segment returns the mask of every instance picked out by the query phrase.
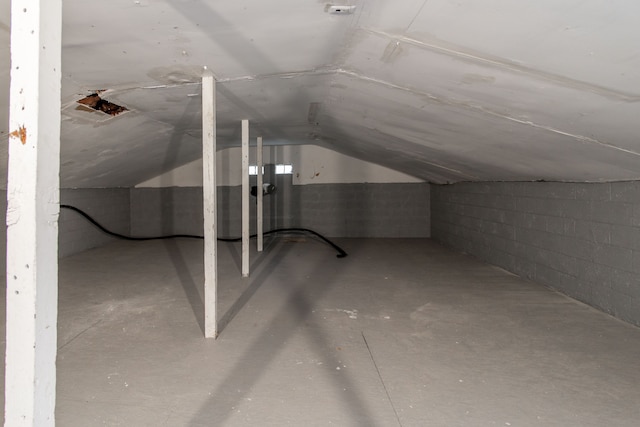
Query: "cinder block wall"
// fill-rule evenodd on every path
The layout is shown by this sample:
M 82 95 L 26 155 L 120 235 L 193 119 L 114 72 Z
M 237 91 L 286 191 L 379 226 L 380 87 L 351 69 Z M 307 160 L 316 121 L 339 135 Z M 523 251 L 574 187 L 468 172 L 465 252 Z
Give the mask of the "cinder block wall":
M 554 288 L 566 294 L 629 322 L 640 325 L 640 182 L 596 183 L 562 183 L 530 182 L 526 183 L 464 183 L 452 185 L 432 186 L 432 236 L 443 244 L 468 253 L 527 278 Z
M 130 193 L 131 219 L 131 235 L 139 237 L 145 237 L 178 234 L 186 234 L 203 235 L 203 200 L 202 188 L 190 187 L 167 187 L 165 188 L 131 188 Z M 220 192 L 217 197 L 220 201 Z
M 291 185 L 291 177 L 279 176 L 275 181 L 277 192 L 264 198 L 265 230 L 287 227 L 302 227 L 309 228 L 329 237 L 430 237 L 430 203 L 429 184 L 425 183 Z M 132 232 L 136 237 L 162 234 L 202 234 L 202 188 L 171 187 L 167 188 L 136 188 L 131 190 Z M 218 232 L 219 236 L 238 237 L 241 233 L 241 187 L 218 187 Z M 255 207 L 251 208 L 251 232 L 255 233 Z
M 290 176 L 278 176 L 270 179 L 277 184 L 278 192 L 265 198 L 265 230 L 284 227 L 307 227 L 331 237 L 428 237 L 430 232 L 429 213 L 429 183 L 363 184 L 327 184 L 292 186 Z M 169 234 L 203 234 L 202 188 L 171 187 L 159 188 L 61 189 L 60 202 L 80 208 L 108 229 L 125 235 L 150 236 Z M 61 209 L 59 221 L 59 256 L 63 257 L 109 243 L 114 239 L 96 228 L 75 212 Z M 241 187 L 218 187 L 219 216 L 219 236 L 238 237 L 241 233 Z M 4 268 L 6 257 L 6 225 L 0 228 L 0 237 L 4 243 L 0 250 L 0 265 Z M 6 224 L 6 191 L 2 191 L 0 205 L 2 220 Z M 252 209 L 251 232 L 255 233 L 255 209 Z
M 131 234 L 140 237 L 156 236 L 178 234 L 203 235 L 203 194 L 202 187 L 166 187 L 162 188 L 131 188 L 130 199 L 132 216 L 131 221 Z M 241 233 L 241 187 L 218 187 L 217 192 L 218 214 L 218 236 L 223 237 L 238 237 Z M 251 222 L 252 232 L 255 232 L 255 209 L 251 209 Z M 265 197 L 265 211 L 267 211 L 271 199 Z
M 293 187 L 293 198 L 296 202 L 293 206 L 292 218 L 297 220 L 299 226 L 310 226 L 329 236 L 344 237 L 430 237 L 430 193 L 429 184 L 423 183 L 399 184 L 344 184 L 338 185 L 324 184 Z

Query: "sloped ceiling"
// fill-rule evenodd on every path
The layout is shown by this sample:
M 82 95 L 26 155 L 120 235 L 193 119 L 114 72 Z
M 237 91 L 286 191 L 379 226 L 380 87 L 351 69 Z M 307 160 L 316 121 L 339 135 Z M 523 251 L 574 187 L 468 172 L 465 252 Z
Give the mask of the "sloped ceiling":
M 240 119 L 250 119 L 252 137 L 262 135 L 268 144 L 316 144 L 438 183 L 466 180 L 553 180 L 596 181 L 640 178 L 640 25 L 640 2 L 625 0 L 542 0 L 523 2 L 508 0 L 358 0 L 335 3 L 313 0 L 260 1 L 166 0 L 64 0 L 61 182 L 64 187 L 130 186 L 200 157 L 200 76 L 204 65 L 213 71 L 218 81 L 218 148 L 240 144 Z M 0 137 L 6 142 L 8 131 L 9 44 L 9 0 L 0 0 L 0 98 Z M 115 117 L 78 108 L 77 99 L 102 89 L 101 97 L 130 109 Z M 356 6 L 350 14 L 331 14 L 331 6 Z

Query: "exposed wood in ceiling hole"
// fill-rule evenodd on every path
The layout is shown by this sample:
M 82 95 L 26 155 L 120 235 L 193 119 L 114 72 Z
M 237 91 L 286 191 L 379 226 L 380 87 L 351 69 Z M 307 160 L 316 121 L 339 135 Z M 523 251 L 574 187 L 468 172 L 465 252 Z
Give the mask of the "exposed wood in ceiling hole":
M 128 110 L 127 108 L 110 102 L 105 100 L 100 97 L 98 92 L 88 95 L 88 96 L 77 101 L 79 103 L 97 111 L 101 111 L 108 114 L 112 116 L 116 116 Z

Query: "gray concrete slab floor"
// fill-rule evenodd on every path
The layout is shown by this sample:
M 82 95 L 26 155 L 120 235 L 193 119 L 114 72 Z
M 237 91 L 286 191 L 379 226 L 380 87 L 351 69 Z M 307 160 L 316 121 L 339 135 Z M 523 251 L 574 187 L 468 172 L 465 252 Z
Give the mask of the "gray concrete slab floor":
M 640 330 L 557 293 L 462 254 L 452 252 L 428 239 L 338 239 L 350 256 L 339 260 L 331 248 L 310 238 L 278 238 L 260 254 L 253 252 L 251 278 L 240 278 L 240 244 L 219 243 L 219 317 L 223 328 L 217 341 L 202 338 L 203 242 L 194 240 L 119 242 L 60 260 L 58 380 L 56 417 L 58 426 L 516 426 L 637 426 L 640 422 Z

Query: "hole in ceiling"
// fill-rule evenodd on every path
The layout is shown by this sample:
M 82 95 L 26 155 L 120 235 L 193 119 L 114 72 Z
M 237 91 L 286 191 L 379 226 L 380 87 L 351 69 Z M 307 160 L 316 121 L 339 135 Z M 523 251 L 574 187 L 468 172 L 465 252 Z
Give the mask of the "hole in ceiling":
M 94 110 L 101 111 L 112 116 L 116 116 L 128 110 L 127 108 L 102 99 L 98 94 L 103 91 L 98 91 L 83 98 L 77 101 L 78 103 L 88 107 Z

